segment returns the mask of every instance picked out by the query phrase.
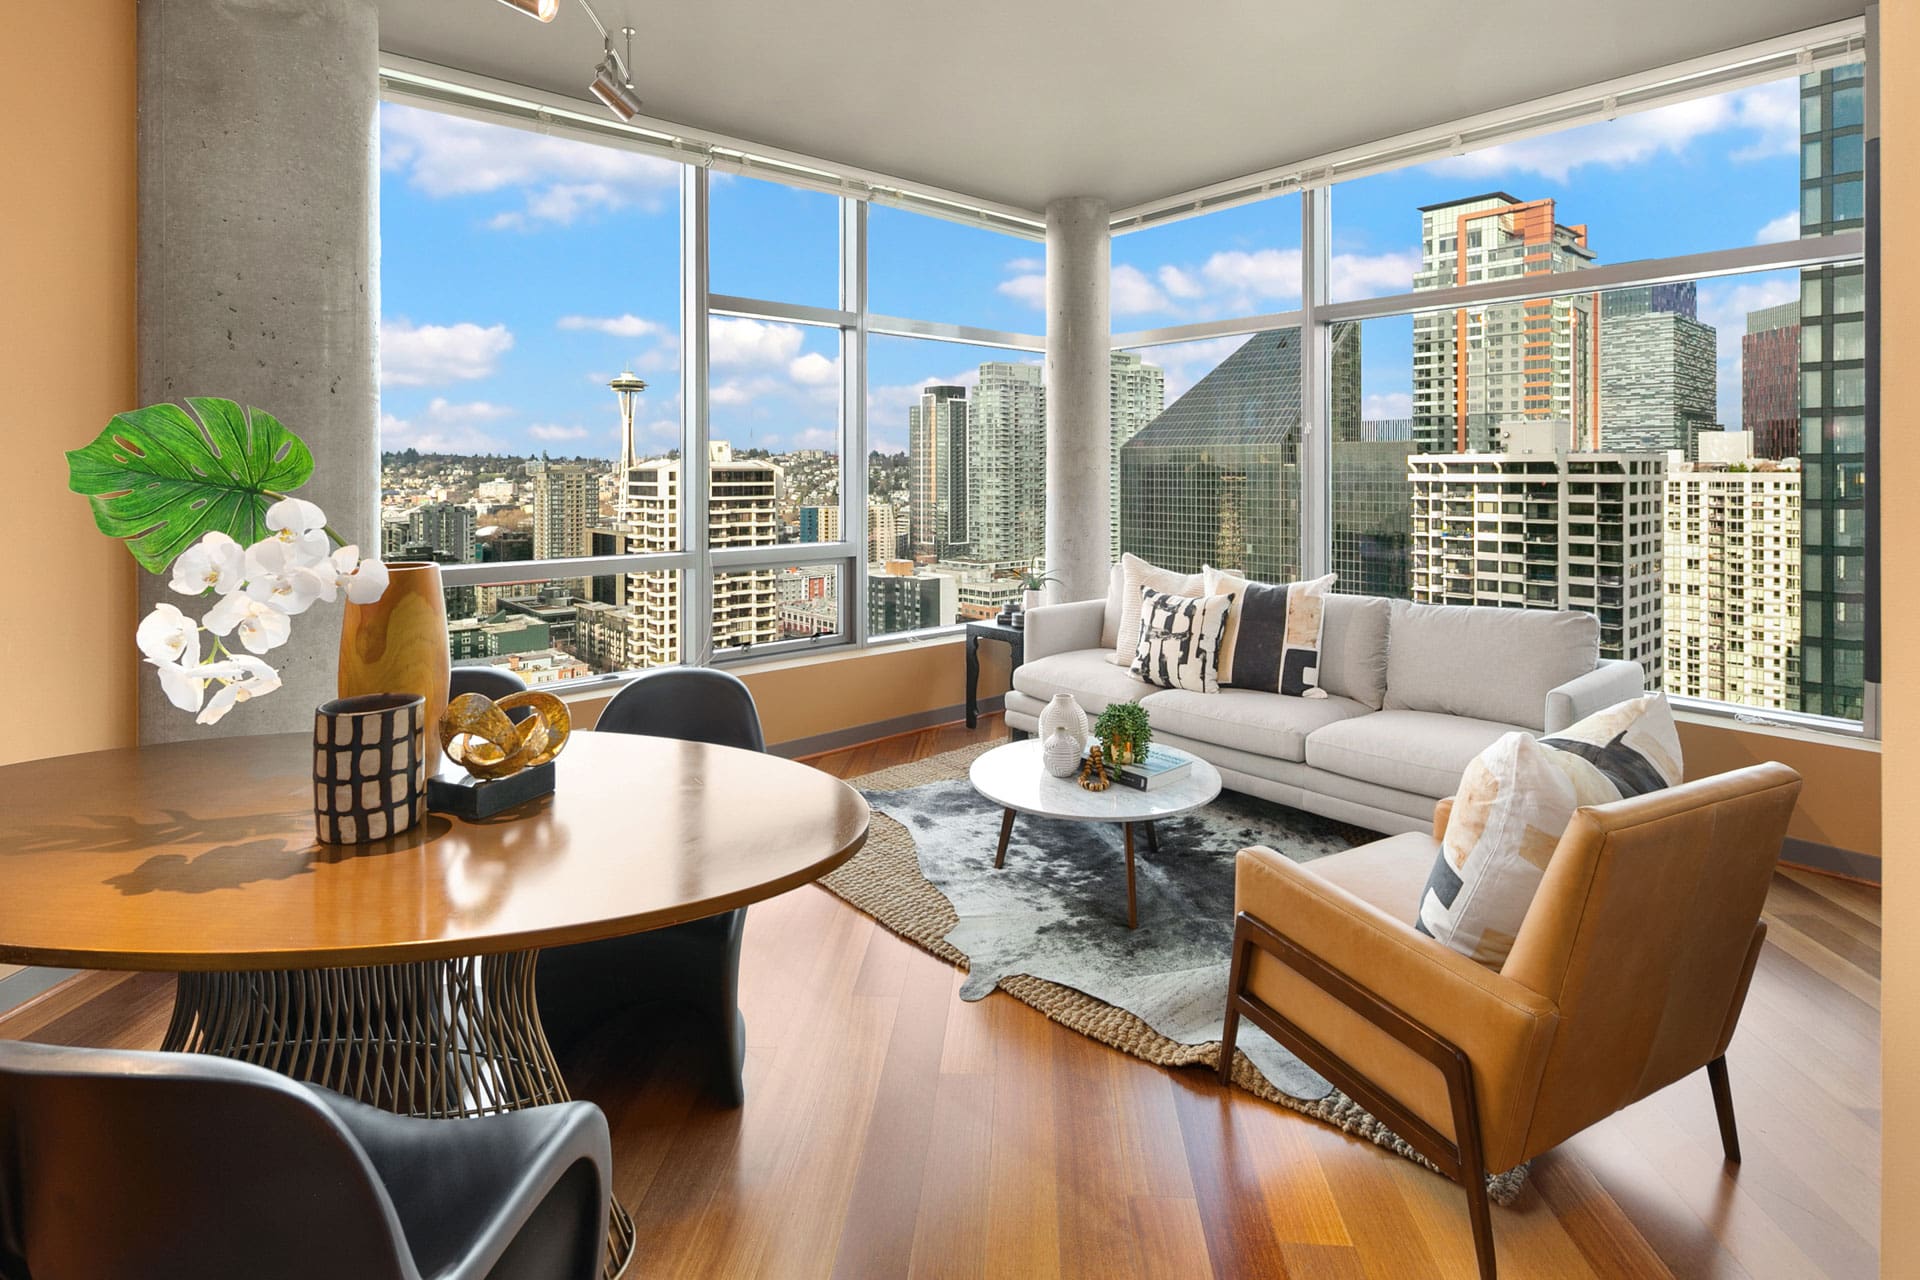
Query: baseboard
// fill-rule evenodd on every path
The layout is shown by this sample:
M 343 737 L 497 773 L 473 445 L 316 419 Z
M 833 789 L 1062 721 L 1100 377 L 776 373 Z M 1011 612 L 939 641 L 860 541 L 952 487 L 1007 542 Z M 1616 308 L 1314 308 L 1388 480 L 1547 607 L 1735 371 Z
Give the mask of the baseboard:
M 8 1013 L 82 971 L 73 969 L 29 967 L 0 979 L 0 1016 Z
M 1859 881 L 1877 886 L 1881 884 L 1881 858 L 1793 837 L 1788 837 L 1783 844 L 1780 859 L 1782 864 Z
M 883 738 L 953 723 L 965 719 L 964 703 L 774 744 L 768 747 L 768 752 L 790 759 L 821 754 L 860 745 Z M 1004 698 L 997 695 L 978 699 L 978 710 L 981 715 L 1001 712 Z

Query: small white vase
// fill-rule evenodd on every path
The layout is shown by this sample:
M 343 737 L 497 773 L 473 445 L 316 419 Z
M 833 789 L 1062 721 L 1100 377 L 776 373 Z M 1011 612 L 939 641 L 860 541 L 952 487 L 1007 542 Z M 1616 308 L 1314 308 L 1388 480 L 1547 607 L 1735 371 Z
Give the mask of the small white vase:
M 1084 710 L 1070 694 L 1062 693 L 1054 696 L 1040 714 L 1038 722 L 1038 735 L 1043 743 L 1049 742 L 1054 728 L 1065 727 L 1073 739 L 1076 751 L 1083 754 L 1090 737 L 1090 723 Z
M 1043 760 L 1046 771 L 1055 778 L 1068 778 L 1074 776 L 1080 767 L 1082 755 L 1081 748 L 1067 727 L 1059 724 L 1043 740 Z
M 1023 595 L 1023 609 L 1029 611 L 1040 607 L 1043 603 L 1041 591 L 1033 590 L 1024 590 Z

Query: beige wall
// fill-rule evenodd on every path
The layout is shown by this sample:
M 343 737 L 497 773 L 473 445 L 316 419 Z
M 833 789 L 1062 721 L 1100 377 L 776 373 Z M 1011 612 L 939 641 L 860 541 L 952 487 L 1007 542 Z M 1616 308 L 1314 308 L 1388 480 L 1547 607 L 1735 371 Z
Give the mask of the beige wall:
M 1743 726 L 1682 720 L 1679 728 L 1687 774 L 1691 778 L 1709 776 L 1768 760 L 1783 762 L 1800 773 L 1805 783 L 1789 831 L 1791 837 L 1878 857 L 1881 853 L 1881 757 L 1871 742 L 1857 745 Z
M 0 542 L 8 556 L 5 591 L 0 592 L 0 667 L 8 681 L 7 731 L 0 735 L 0 763 L 132 743 L 135 735 L 134 563 L 127 551 L 95 531 L 85 500 L 67 492 L 64 451 L 87 443 L 117 411 L 133 407 L 135 239 L 135 8 L 133 0 L 63 0 L 8 6 L 0 46 L 0 174 L 5 174 L 9 193 L 0 209 L 0 386 L 7 398 L 0 434 L 6 458 L 5 502 L 0 504 Z
M 1920 643 L 1920 600 L 1905 577 L 1920 549 L 1920 505 L 1913 498 L 1920 476 L 1920 228 L 1920 0 L 1888 0 L 1880 6 L 1882 159 L 1881 224 L 1882 368 L 1880 439 L 1881 542 L 1886 589 L 1882 593 L 1884 770 L 1889 783 L 1882 798 L 1884 859 L 1882 1024 L 1883 1030 L 1883 1275 L 1920 1277 L 1920 1122 L 1920 930 L 1913 926 L 1920 913 L 1920 796 Z

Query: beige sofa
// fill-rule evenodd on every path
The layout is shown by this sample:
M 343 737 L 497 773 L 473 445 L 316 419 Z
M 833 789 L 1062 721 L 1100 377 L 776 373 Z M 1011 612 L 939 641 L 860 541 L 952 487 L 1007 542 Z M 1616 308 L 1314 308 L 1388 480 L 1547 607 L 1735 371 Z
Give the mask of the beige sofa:
M 1320 677 L 1327 699 L 1309 699 L 1233 688 L 1210 694 L 1155 688 L 1109 661 L 1118 634 L 1119 573 L 1107 599 L 1042 607 L 1026 613 L 1025 662 L 1015 671 L 1005 703 L 1008 726 L 1022 735 L 1036 731 L 1040 711 L 1056 693 L 1070 693 L 1093 716 L 1112 702 L 1138 700 L 1149 712 L 1155 741 L 1189 751 L 1215 764 L 1228 788 L 1390 834 L 1428 830 L 1436 801 L 1455 793 L 1466 765 L 1493 740 L 1514 729 L 1548 734 L 1642 691 L 1644 676 L 1637 662 L 1598 659 L 1599 622 L 1586 613 L 1422 605 L 1370 596 L 1335 595 L 1326 608 Z

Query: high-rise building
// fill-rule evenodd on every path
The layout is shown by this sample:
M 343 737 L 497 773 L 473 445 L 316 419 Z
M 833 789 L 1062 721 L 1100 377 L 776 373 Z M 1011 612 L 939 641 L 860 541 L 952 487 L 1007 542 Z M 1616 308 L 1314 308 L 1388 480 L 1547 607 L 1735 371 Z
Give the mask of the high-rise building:
M 1659 687 L 1664 657 L 1661 581 L 1665 454 L 1579 451 L 1573 423 L 1519 420 L 1502 430 L 1499 451 L 1445 454 L 1415 453 L 1408 458 L 1412 497 L 1412 599 L 1427 603 L 1581 610 L 1595 614 L 1601 624 L 1601 656 L 1639 661 L 1652 687 Z
M 1299 330 L 1290 328 L 1253 335 L 1120 449 L 1121 490 L 1118 522 L 1122 549 L 1169 568 L 1195 572 L 1205 563 L 1241 570 L 1259 581 L 1286 582 L 1299 577 L 1300 441 L 1301 403 Z M 1333 325 L 1333 398 L 1356 397 L 1361 374 L 1358 324 Z
M 1654 306 L 1653 288 L 1619 290 L 1603 295 L 1599 348 L 1600 448 L 1614 452 L 1676 451 L 1695 457 L 1695 438 L 1703 431 L 1716 429 L 1717 407 L 1716 330 L 1693 319 L 1693 285 L 1688 281 L 1683 295 L 1674 296 L 1679 286 L 1660 286 L 1671 309 Z
M 867 506 L 866 557 L 869 564 L 881 563 L 896 558 L 901 554 L 896 510 L 891 502 L 880 498 L 869 499 Z
M 839 619 L 838 570 L 835 566 L 792 566 L 775 571 L 778 602 L 777 614 L 782 638 L 814 638 L 836 634 L 840 629 Z
M 1755 458 L 1776 460 L 1800 455 L 1799 371 L 1801 335 L 1798 299 L 1748 313 L 1742 343 L 1742 429 L 1750 434 Z
M 1865 504 L 1867 430 L 1865 296 L 1863 266 L 1808 268 L 1801 273 L 1800 448 L 1802 467 L 1802 710 L 1855 719 L 1863 715 L 1866 618 Z M 1821 235 L 1864 227 L 1864 66 L 1856 63 L 1808 75 L 1801 80 L 1801 234 Z
M 966 440 L 968 453 L 967 492 L 968 539 L 965 559 L 987 562 L 1033 562 L 1045 555 L 1046 455 L 1046 394 L 1040 365 L 990 362 L 980 365 L 979 378 L 968 399 Z
M 1332 568 L 1336 575 L 1335 591 L 1406 599 L 1410 593 L 1411 518 L 1407 461 L 1415 447 L 1409 438 L 1394 440 L 1333 441 L 1332 488 L 1336 498 L 1331 507 Z
M 778 503 L 781 467 L 767 459 L 735 459 L 727 442 L 710 442 L 709 546 L 771 546 L 779 539 Z M 716 650 L 769 643 L 781 638 L 775 569 L 730 570 L 715 575 L 713 610 L 713 645 Z M 681 493 L 681 463 L 676 457 L 640 461 L 630 468 L 625 506 L 629 552 L 639 554 L 678 549 Z M 679 660 L 681 579 L 675 571 L 629 573 L 625 597 L 638 633 L 627 642 L 632 666 L 661 665 Z
M 406 546 L 428 548 L 438 563 L 469 563 L 475 559 L 475 524 L 471 507 L 447 503 L 428 503 L 412 509 L 408 514 Z
M 1599 409 L 1595 367 L 1599 358 L 1595 297 L 1590 294 L 1566 294 L 1529 301 L 1459 309 L 1414 316 L 1413 437 L 1422 452 L 1496 452 L 1501 426 L 1516 419 L 1569 421 L 1582 441 L 1592 445 Z M 1422 207 L 1422 266 L 1413 283 L 1416 290 L 1437 289 L 1518 276 L 1548 275 L 1580 270 L 1594 261 L 1585 226 L 1558 224 L 1553 199 L 1523 201 L 1502 191 Z
M 1664 564 L 1665 688 L 1669 693 L 1773 709 L 1799 708 L 1801 478 L 1797 462 L 1751 461 L 1749 432 L 1716 432 L 1698 463 L 1670 457 L 1666 481 Z
M 969 458 L 967 389 L 957 385 L 931 385 L 923 388 L 918 403 L 909 407 L 910 533 L 914 555 L 940 557 L 966 551 L 969 541 Z
M 1162 412 L 1165 406 L 1165 382 L 1163 370 L 1147 363 L 1136 353 L 1114 351 L 1110 363 L 1110 416 L 1111 450 L 1109 461 L 1109 508 L 1111 544 L 1110 557 L 1117 560 L 1120 553 L 1120 537 L 1118 529 L 1120 448 Z
M 870 566 L 867 582 L 867 601 L 869 634 L 877 636 L 952 624 L 959 616 L 959 581 L 956 575 L 932 571 L 909 560 L 894 559 Z
M 800 507 L 798 513 L 798 542 L 839 542 L 841 534 L 840 508 L 836 505 L 806 505 Z
M 598 515 L 597 474 L 580 464 L 556 464 L 544 458 L 526 463 L 526 472 L 532 482 L 532 517 L 534 558 L 539 559 L 560 559 L 585 556 L 590 548 L 590 530 Z

